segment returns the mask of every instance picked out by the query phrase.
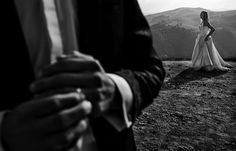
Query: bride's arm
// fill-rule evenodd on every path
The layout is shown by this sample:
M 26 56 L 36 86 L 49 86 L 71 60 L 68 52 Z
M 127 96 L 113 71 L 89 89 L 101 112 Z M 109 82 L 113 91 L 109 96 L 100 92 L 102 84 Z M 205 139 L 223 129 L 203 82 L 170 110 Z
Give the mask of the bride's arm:
M 210 28 L 210 31 L 207 35 L 204 40 L 207 41 L 210 36 L 212 35 L 215 30 L 215 28 L 208 22 L 207 21 L 206 26 Z

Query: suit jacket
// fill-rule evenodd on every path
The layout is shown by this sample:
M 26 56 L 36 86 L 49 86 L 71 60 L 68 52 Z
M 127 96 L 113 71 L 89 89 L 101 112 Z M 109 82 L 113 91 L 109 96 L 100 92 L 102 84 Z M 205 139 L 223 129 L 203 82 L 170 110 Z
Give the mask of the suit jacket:
M 151 33 L 147 22 L 142 14 L 138 4 L 136 0 L 78 0 L 77 3 L 79 20 L 78 27 L 80 50 L 85 53 L 93 56 L 99 60 L 106 71 L 110 73 L 115 73 L 127 80 L 132 90 L 134 98 L 133 108 L 130 114 L 133 121 L 141 113 L 142 109 L 152 103 L 153 99 L 157 96 L 162 84 L 165 73 L 161 62 L 153 48 Z M 1 71 L 1 82 L 2 90 L 0 104 L 0 110 L 9 110 L 14 108 L 22 103 L 31 99 L 32 95 L 29 91 L 29 85 L 34 79 L 33 72 L 25 40 L 22 31 L 14 3 L 14 0 L 2 1 L 1 18 L 1 57 L 0 61 Z M 133 132 L 131 128 L 118 132 L 105 120 L 102 118 L 91 119 L 92 126 L 99 150 L 104 151 L 131 151 L 136 150 L 134 141 Z

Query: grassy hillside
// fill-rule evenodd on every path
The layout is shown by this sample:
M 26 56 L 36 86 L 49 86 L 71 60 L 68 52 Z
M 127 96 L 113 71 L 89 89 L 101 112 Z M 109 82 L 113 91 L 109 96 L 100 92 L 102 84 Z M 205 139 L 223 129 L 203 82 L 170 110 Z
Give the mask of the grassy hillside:
M 216 71 L 208 72 L 192 70 L 190 61 L 164 61 L 164 66 L 166 70 L 166 76 L 165 81 L 159 96 L 154 102 L 154 103 L 144 110 L 142 114 L 135 123 L 134 128 L 136 143 L 138 147 L 138 151 L 236 151 L 236 80 L 236 68 L 234 68 L 228 72 L 222 72 Z M 233 65 L 236 66 L 236 62 L 229 62 Z

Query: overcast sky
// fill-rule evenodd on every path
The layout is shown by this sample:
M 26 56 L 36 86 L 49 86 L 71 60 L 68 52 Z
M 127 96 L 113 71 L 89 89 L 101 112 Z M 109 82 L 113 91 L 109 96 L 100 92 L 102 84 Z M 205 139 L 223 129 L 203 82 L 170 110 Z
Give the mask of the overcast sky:
M 146 14 L 151 14 L 164 11 L 173 9 L 181 7 L 200 7 L 208 9 L 215 11 L 234 10 L 236 10 L 236 0 L 138 0 L 142 9 L 145 15 Z

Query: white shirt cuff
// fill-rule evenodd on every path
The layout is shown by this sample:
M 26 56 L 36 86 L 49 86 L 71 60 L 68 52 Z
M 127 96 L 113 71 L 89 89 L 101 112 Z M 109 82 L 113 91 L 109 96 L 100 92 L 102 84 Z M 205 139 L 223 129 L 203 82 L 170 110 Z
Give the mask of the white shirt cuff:
M 4 111 L 0 112 L 0 150 L 1 151 L 5 151 L 2 145 L 2 138 L 1 140 L 2 136 L 1 135 L 2 135 L 1 131 L 2 121 L 5 114 L 6 112 L 7 114 L 7 111 Z
M 122 113 L 112 114 L 106 115 L 104 116 L 107 121 L 113 126 L 114 126 L 116 130 L 121 131 L 126 128 L 129 128 L 132 124 L 131 117 L 129 113 L 130 110 L 133 102 L 133 95 L 131 89 L 129 85 L 125 79 L 115 74 L 107 74 L 115 83 L 121 95 L 122 106 L 121 107 L 123 112 Z

